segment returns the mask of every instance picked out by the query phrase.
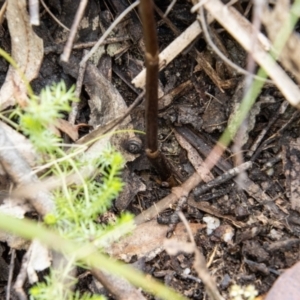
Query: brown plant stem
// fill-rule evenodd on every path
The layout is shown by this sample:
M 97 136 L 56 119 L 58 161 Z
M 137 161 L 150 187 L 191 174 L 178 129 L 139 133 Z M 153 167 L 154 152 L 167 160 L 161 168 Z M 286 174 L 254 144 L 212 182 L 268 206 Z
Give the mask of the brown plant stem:
M 157 133 L 158 135 L 158 82 L 159 60 L 159 56 L 158 45 L 154 15 L 154 8 L 152 0 L 141 0 L 140 2 L 139 9 L 143 27 L 143 31 L 146 51 L 145 55 L 146 67 L 146 84 L 145 88 L 146 92 L 145 116 L 146 124 L 146 154 L 149 160 L 159 174 L 162 180 L 167 181 L 172 185 L 176 182 L 173 178 L 170 166 L 163 154 L 159 151 L 158 146 Z

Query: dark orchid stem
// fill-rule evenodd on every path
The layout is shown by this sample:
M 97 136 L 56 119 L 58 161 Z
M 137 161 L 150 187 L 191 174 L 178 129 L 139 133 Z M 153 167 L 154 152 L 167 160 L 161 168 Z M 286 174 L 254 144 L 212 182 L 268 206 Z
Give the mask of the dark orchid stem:
M 145 55 L 146 67 L 146 84 L 145 88 L 146 94 L 146 105 L 145 109 L 146 129 L 146 154 L 149 160 L 159 174 L 162 180 L 169 182 L 170 185 L 174 185 L 175 180 L 172 173 L 170 165 L 158 148 L 158 141 L 157 137 L 158 133 L 158 81 L 159 61 L 158 40 L 157 42 L 156 26 L 154 16 L 154 8 L 152 0 L 140 0 L 139 9 L 143 27 L 143 31 L 146 51 Z

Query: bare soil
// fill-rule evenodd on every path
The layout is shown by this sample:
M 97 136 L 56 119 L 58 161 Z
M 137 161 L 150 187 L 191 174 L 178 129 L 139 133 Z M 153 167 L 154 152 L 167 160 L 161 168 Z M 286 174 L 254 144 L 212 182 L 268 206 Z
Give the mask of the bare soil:
M 244 286 L 252 283 L 261 295 L 267 293 L 280 274 L 299 260 L 300 223 L 298 209 L 292 209 L 291 198 L 297 196 L 297 178 L 300 163 L 299 118 L 295 117 L 296 109 L 290 106 L 280 115 L 279 110 L 285 99 L 274 85 L 266 85 L 258 99 L 258 111 L 249 121 L 254 127 L 248 132 L 243 146 L 244 158 L 253 162 L 253 166 L 246 174 L 269 198 L 258 201 L 253 194 L 240 187 L 239 180 L 230 180 L 220 185 L 214 186 L 203 195 L 194 190 L 182 209 L 189 223 L 203 223 L 203 217 L 212 216 L 220 220 L 220 226 L 208 235 L 205 227 L 196 233 L 195 238 L 198 248 L 204 253 L 211 274 L 215 279 L 222 295 L 228 298 L 229 287 L 234 283 Z M 171 103 L 162 106 L 159 112 L 159 134 L 160 148 L 175 168 L 182 182 L 194 173 L 194 169 L 184 149 L 179 144 L 174 134 L 174 129 L 179 128 L 179 132 L 186 137 L 192 133 L 193 138 L 187 139 L 203 158 L 205 150 L 201 149 L 201 142 L 211 149 L 225 129 L 235 104 L 235 98 L 242 99 L 238 89 L 243 85 L 243 77 L 230 70 L 209 48 L 203 36 L 199 36 L 193 44 L 170 63 L 160 74 L 161 88 L 165 95 L 175 90 Z M 128 40 L 118 43 L 116 53 L 111 54 L 112 46 L 106 45 L 104 49 L 105 53 L 97 64 L 98 69 L 110 79 L 129 106 L 140 93 L 130 82 L 142 70 L 144 60 L 141 25 L 137 12 L 132 12 L 114 32 L 114 37 L 128 36 Z M 67 34 L 41 7 L 41 25 L 34 30 L 44 41 L 45 53 L 39 76 L 31 83 L 36 94 L 45 86 L 63 80 L 70 86 L 76 83 L 78 64 L 83 55 L 83 49 L 73 49 L 69 64 L 61 63 L 60 58 Z M 190 299 L 205 299 L 204 287 L 193 268 L 193 256 L 182 253 L 172 257 L 163 251 L 150 261 L 132 258 L 131 263 L 137 264 L 139 268 L 178 291 Z M 137 215 L 170 193 L 170 189 L 165 187 L 147 160 L 142 149 L 139 156 L 127 165 L 128 172 L 124 176 L 124 182 L 136 180 L 146 185 L 145 191 L 133 191 L 132 197 L 124 203 L 117 199 L 113 211 L 117 215 L 123 208 Z M 102 0 L 90 0 L 85 13 L 87 25 L 79 30 L 76 44 L 96 41 L 114 18 L 128 5 L 126 1 Z M 244 68 L 247 64 L 247 54 L 217 23 L 213 23 L 211 28 L 232 61 Z M 196 18 L 190 11 L 191 5 L 188 1 L 178 0 L 168 16 L 171 23 L 182 33 Z M 67 26 L 71 26 L 79 1 L 64 1 L 48 0 L 47 4 L 53 13 Z M 2 254 L 0 261 L 0 298 L 4 300 L 10 259 L 8 245 L 1 244 Z M 156 12 L 159 46 L 161 51 L 175 39 L 176 35 Z M 231 84 L 221 90 L 211 79 L 192 54 L 196 49 L 212 67 L 221 81 L 231 80 Z M 91 116 L 88 94 L 83 88 L 79 113 L 75 123 L 89 123 Z M 78 287 L 82 292 L 105 293 L 96 283 L 90 274 L 80 276 Z M 223 156 L 225 167 L 218 165 L 211 171 L 216 178 L 235 165 L 230 146 Z M 135 109 L 131 116 L 134 129 L 145 131 L 143 103 Z M 0 47 L 10 52 L 10 36 L 5 20 L 0 30 Z M 172 207 L 158 217 L 158 222 L 168 225 L 172 222 Z M 4 82 L 9 64 L 0 58 L 0 86 Z M 255 140 L 268 125 L 269 129 L 254 153 L 249 152 Z M 249 5 L 248 1 L 240 1 L 234 6 L 243 13 Z M 155 1 L 159 9 L 165 11 L 170 1 Z M 19 252 L 16 259 L 15 276 L 18 272 L 23 253 Z M 177 94 L 176 88 L 187 81 L 189 86 Z M 100 16 L 102 28 L 93 25 L 94 19 Z M 224 233 L 233 232 L 233 237 L 224 242 Z M 85 274 L 85 270 L 79 270 L 79 275 Z M 251 9 L 246 18 L 251 19 Z M 83 129 L 80 136 L 87 134 Z M 143 142 L 145 136 L 139 135 Z

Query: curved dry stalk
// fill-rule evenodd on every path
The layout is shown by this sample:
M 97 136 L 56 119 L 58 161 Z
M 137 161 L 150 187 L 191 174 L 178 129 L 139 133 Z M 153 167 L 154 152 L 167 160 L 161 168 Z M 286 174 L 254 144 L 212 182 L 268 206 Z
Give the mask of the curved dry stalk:
M 146 300 L 146 298 L 142 295 L 141 291 L 134 287 L 126 280 L 124 278 L 118 277 L 103 271 L 101 271 L 95 268 L 92 268 L 91 271 L 92 275 L 101 283 L 104 285 L 107 290 L 115 296 L 117 300 L 125 300 L 129 299 L 134 300 Z
M 254 78 L 258 80 L 264 80 L 264 81 L 269 83 L 273 83 L 273 81 L 269 80 L 267 80 L 264 78 L 259 77 L 256 75 L 242 68 L 226 57 L 214 43 L 210 36 L 208 29 L 207 23 L 204 16 L 203 8 L 201 7 L 199 8 L 200 14 L 199 18 L 198 19 L 201 25 L 204 35 L 206 41 L 216 54 L 218 56 L 229 66 L 233 69 L 237 71 L 239 73 L 247 76 L 251 76 L 251 78 Z M 196 6 L 197 5 L 193 6 L 196 7 Z
M 3 4 L 0 10 L 0 25 L 2 25 L 2 23 L 3 23 L 6 10 L 8 1 L 6 0 Z
M 65 62 L 67 62 L 68 61 L 72 50 L 72 46 L 77 32 L 77 29 L 82 18 L 87 4 L 88 2 L 88 0 L 81 0 L 74 19 L 67 42 L 64 48 L 64 50 L 61 56 L 61 60 Z
M 44 8 L 53 19 L 56 23 L 66 30 L 69 31 L 71 30 L 66 26 L 58 19 L 56 17 L 51 11 L 48 7 L 43 0 L 40 0 L 40 1 Z
M 31 169 L 29 165 L 22 156 L 9 139 L 4 129 L 0 126 L 0 162 L 5 171 L 9 175 L 13 182 L 19 186 L 25 186 L 33 184 L 39 185 L 39 181 L 36 175 L 33 174 Z M 32 205 L 41 216 L 44 216 L 49 213 L 54 211 L 55 205 L 50 193 L 46 190 L 39 189 L 36 193 L 31 193 L 28 197 Z M 6 151 L 8 147 L 11 151 Z
M 184 215 L 181 211 L 178 214 L 186 229 L 193 247 L 193 251 L 195 255 L 194 261 L 193 265 L 199 277 L 203 282 L 205 286 L 206 290 L 210 297 L 211 298 L 215 300 L 224 300 L 224 299 L 220 294 L 218 290 L 217 286 L 211 275 L 209 274 L 208 267 L 207 267 L 204 255 L 201 253 L 196 244 L 189 224 Z
M 258 42 L 257 42 L 253 50 L 253 38 L 254 30 L 252 24 L 248 21 L 233 8 L 232 7 L 228 7 L 218 0 L 207 0 L 204 4 L 205 9 L 223 26 L 246 51 L 251 52 L 254 59 L 264 70 L 273 81 L 284 96 L 293 106 L 300 107 L 300 91 L 298 87 L 268 52 L 272 46 L 265 36 L 261 32 L 257 37 Z M 282 36 L 277 38 L 283 41 L 288 37 Z

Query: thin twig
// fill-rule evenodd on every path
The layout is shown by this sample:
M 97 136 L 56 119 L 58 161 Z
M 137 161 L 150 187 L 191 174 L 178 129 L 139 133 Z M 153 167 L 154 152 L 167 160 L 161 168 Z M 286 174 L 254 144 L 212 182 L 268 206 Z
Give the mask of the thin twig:
M 66 26 L 59 20 L 56 17 L 51 11 L 48 7 L 43 0 L 40 0 L 40 1 L 44 8 L 48 13 L 54 20 L 57 24 L 58 24 L 63 28 L 68 31 L 70 31 L 70 29 Z
M 204 284 L 207 292 L 210 297 L 215 300 L 224 300 L 224 299 L 220 294 L 218 290 L 217 286 L 215 282 L 209 273 L 206 263 L 204 255 L 201 253 L 196 244 L 189 224 L 182 212 L 178 212 L 178 215 L 183 223 L 188 233 L 190 240 L 191 244 L 193 245 L 195 256 L 193 265 L 199 277 L 202 281 Z
M 79 68 L 78 75 L 76 83 L 75 96 L 75 97 L 79 100 L 75 102 L 75 101 L 72 102 L 71 111 L 69 115 L 68 121 L 72 124 L 75 124 L 76 116 L 77 116 L 79 103 L 82 87 L 84 76 L 85 71 L 86 67 L 86 64 L 82 64 L 84 65 L 80 65 Z M 82 55 L 86 55 L 88 51 L 86 50 L 84 50 Z M 44 0 L 40 0 L 42 1 Z
M 87 4 L 88 2 L 88 0 L 81 0 L 74 19 L 67 42 L 64 48 L 64 50 L 61 56 L 61 60 L 65 62 L 68 62 L 72 49 L 72 47 L 77 31 L 77 29 L 82 18 Z
M 251 161 L 255 161 L 263 149 L 277 138 L 281 136 L 284 132 L 295 120 L 299 118 L 300 113 L 297 109 L 297 111 L 295 111 L 290 119 L 274 134 L 262 143 L 251 157 Z
M 27 300 L 27 297 L 24 291 L 23 286 L 26 280 L 27 276 L 27 268 L 29 263 L 29 259 L 32 251 L 32 247 L 30 246 L 25 254 L 22 259 L 22 262 L 20 270 L 15 282 L 14 287 L 16 293 L 17 293 L 19 300 Z
M 112 121 L 104 126 L 100 126 L 90 133 L 86 135 L 77 141 L 76 140 L 76 144 L 84 144 L 88 143 L 93 140 L 97 141 L 97 138 L 107 133 L 113 129 L 125 119 L 142 101 L 145 95 L 145 94 L 144 90 L 134 101 L 121 116 Z
M 144 300 L 146 299 L 138 289 L 134 287 L 126 280 L 125 279 L 94 268 L 95 269 L 91 269 L 91 272 L 94 277 L 101 283 L 102 283 L 105 288 L 118 300 Z
M 172 0 L 172 1 L 167 8 L 164 14 L 164 17 L 168 17 L 167 16 L 172 9 L 176 3 L 177 0 Z
M 114 21 L 105 32 L 94 46 L 86 56 L 81 60 L 80 64 L 83 64 L 87 62 L 92 55 L 96 52 L 99 47 L 104 41 L 112 31 L 120 22 L 128 13 L 136 7 L 138 6 L 140 1 L 138 0 L 133 3 L 122 12 Z
M 6 296 L 6 300 L 10 300 L 11 298 L 10 299 L 11 288 L 13 276 L 15 261 L 16 254 L 16 250 L 13 248 L 11 248 L 11 256 L 9 270 L 7 285 Z
M 244 75 L 249 76 L 258 80 L 264 80 L 269 83 L 273 84 L 273 80 L 266 80 L 246 70 L 245 70 L 233 62 L 224 55 L 214 43 L 211 38 L 209 33 L 202 6 L 200 8 L 199 6 L 200 17 L 198 17 L 198 19 L 201 25 L 205 38 L 205 39 L 214 52 L 228 65 L 239 73 Z
M 8 1 L 6 0 L 3 4 L 0 10 L 0 24 L 1 26 L 4 20 L 5 12 L 7 7 Z
M 131 38 L 127 35 L 124 36 L 107 38 L 102 44 L 103 45 L 116 43 L 125 41 L 130 39 Z M 53 46 L 48 46 L 44 48 L 44 53 L 47 54 L 52 53 L 50 52 L 62 53 L 63 51 L 63 45 L 51 45 Z M 90 42 L 78 43 L 73 45 L 72 49 L 84 49 L 93 47 L 97 42 L 95 40 L 94 42 Z
M 283 114 L 286 110 L 289 104 L 287 101 L 283 101 L 279 109 L 278 110 L 272 117 L 269 121 L 267 126 L 263 128 L 259 135 L 256 138 L 251 147 L 247 153 L 247 157 L 251 157 L 257 149 L 261 142 L 264 137 L 271 127 L 275 122 L 278 119 L 279 115 Z
M 119 68 L 114 64 L 112 68 L 112 71 L 127 85 L 131 90 L 137 94 L 139 94 L 138 88 L 137 90 L 133 85 L 132 85 L 130 81 L 128 81 L 126 77 L 125 77 L 123 72 L 121 72 Z
M 242 172 L 246 171 L 247 170 L 252 167 L 252 163 L 253 162 L 249 161 L 242 164 L 227 171 L 221 175 L 207 183 L 196 188 L 193 192 L 195 196 L 199 196 L 204 193 L 217 186 L 228 181 Z
M 269 50 L 271 46 L 269 42 L 263 34 L 260 32 L 258 38 L 259 42 L 252 54 L 255 60 L 264 70 L 273 81 L 285 97 L 293 106 L 300 107 L 300 91 L 298 87 L 273 58 L 265 49 Z M 227 7 L 219 0 L 210 0 L 205 2 L 204 6 L 210 13 L 243 47 L 246 51 L 250 52 L 252 49 L 252 35 L 253 29 L 252 24 L 241 15 L 232 7 Z M 278 36 L 274 44 L 277 51 L 282 49 L 289 35 L 285 33 L 285 36 L 281 31 L 279 36 Z M 290 19 L 287 27 L 290 33 L 292 29 L 290 22 Z M 284 29 L 286 24 L 283 24 Z

